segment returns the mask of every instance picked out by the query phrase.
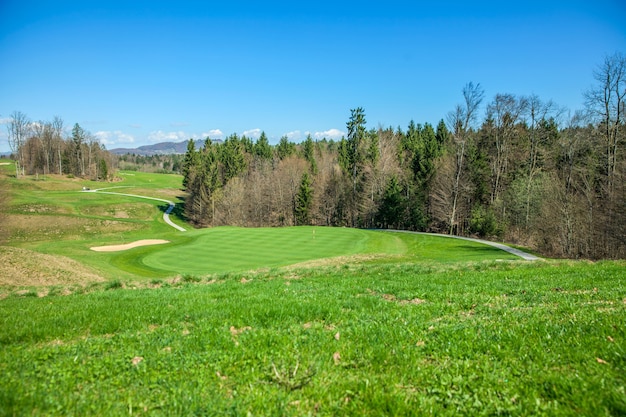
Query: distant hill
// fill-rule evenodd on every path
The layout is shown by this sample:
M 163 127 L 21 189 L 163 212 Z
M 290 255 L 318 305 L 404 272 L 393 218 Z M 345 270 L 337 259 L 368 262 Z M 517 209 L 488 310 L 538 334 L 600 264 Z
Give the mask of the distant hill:
M 131 154 L 146 156 L 158 155 L 177 154 L 184 154 L 187 149 L 187 145 L 188 141 L 182 141 L 180 142 L 163 142 L 151 145 L 142 146 L 135 148 L 116 148 L 108 151 L 118 155 Z M 203 146 L 204 140 L 199 139 L 194 142 L 197 149 Z M 213 140 L 214 143 L 221 143 L 223 140 Z

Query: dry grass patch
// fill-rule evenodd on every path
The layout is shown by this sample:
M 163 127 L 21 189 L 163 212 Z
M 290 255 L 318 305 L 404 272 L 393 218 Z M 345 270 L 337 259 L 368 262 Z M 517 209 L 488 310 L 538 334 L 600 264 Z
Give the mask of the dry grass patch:
M 346 265 L 354 265 L 370 261 L 394 257 L 394 255 L 384 254 L 358 254 L 356 255 L 351 255 L 311 260 L 291 265 L 281 268 L 281 269 L 289 271 L 297 269 L 310 269 L 324 267 L 336 267 Z
M 8 214 L 2 224 L 0 224 L 0 233 L 10 239 L 31 241 L 37 238 L 46 237 L 52 239 L 97 232 L 118 233 L 139 229 L 143 226 L 135 223 L 112 220 L 87 219 L 79 217 L 47 215 L 46 216 L 34 215 Z
M 44 254 L 20 248 L 0 246 L 0 286 L 45 286 L 67 284 L 81 284 L 93 282 L 103 282 L 104 278 L 82 264 L 69 258 L 61 256 Z

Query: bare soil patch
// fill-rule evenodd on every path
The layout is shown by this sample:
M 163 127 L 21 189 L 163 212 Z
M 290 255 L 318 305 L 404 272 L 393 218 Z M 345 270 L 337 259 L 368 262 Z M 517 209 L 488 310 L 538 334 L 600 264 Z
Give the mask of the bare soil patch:
M 141 240 L 125 244 L 117 245 L 113 245 L 93 247 L 90 248 L 91 250 L 99 252 L 109 252 L 122 251 L 142 246 L 162 244 L 169 243 L 169 240 L 155 239 L 147 239 L 145 240 Z
M 25 249 L 12 247 L 0 246 L 0 285 L 21 286 L 42 286 L 66 284 L 83 284 L 89 282 L 95 282 L 104 281 L 105 279 L 79 262 L 63 256 L 43 254 Z

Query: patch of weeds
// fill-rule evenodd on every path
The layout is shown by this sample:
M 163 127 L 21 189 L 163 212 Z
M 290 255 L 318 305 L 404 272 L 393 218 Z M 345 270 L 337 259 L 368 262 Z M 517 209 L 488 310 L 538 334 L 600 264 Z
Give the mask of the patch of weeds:
M 35 290 L 31 289 L 24 289 L 26 290 L 21 290 L 16 292 L 15 295 L 22 297 L 38 297 L 38 294 Z
M 186 283 L 196 283 L 201 281 L 201 278 L 191 274 L 183 274 L 182 277 L 182 281 Z
M 153 279 L 150 281 L 151 285 L 158 286 L 162 285 L 163 283 L 164 282 L 160 279 Z
M 286 367 L 277 368 L 273 361 L 271 365 L 271 370 L 269 373 L 269 380 L 290 391 L 292 391 L 300 389 L 307 385 L 316 374 L 315 368 L 311 365 L 305 370 L 300 369 L 300 362 L 297 361 L 292 371 L 290 367 L 284 368 Z
M 122 282 L 118 279 L 117 279 L 107 283 L 105 286 L 105 290 L 113 290 L 122 288 L 123 286 Z

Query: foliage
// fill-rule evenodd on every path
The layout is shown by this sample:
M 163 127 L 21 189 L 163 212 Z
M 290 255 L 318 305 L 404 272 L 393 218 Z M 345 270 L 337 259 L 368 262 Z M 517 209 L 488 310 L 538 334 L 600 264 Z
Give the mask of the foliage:
M 263 131 L 257 141 L 233 134 L 222 142 L 200 148 L 190 141 L 185 155 L 162 157 L 123 156 L 113 159 L 91 135 L 76 124 L 68 141 L 61 137 L 63 122 L 56 118 L 53 122 L 30 122 L 24 114 L 15 112 L 9 122 L 9 137 L 18 161 L 12 167 L 17 178 L 32 173 L 37 180 L 55 173 L 96 180 L 113 179 L 116 167 L 153 172 L 182 172 L 185 192 L 184 207 L 178 215 L 196 226 L 292 226 L 304 221 L 313 225 L 372 228 L 385 227 L 463 235 L 475 234 L 500 236 L 506 241 L 523 244 L 550 256 L 593 259 L 626 257 L 625 223 L 626 180 L 625 137 L 626 67 L 623 54 L 609 55 L 592 76 L 595 83 L 585 94 L 585 109 L 570 114 L 549 100 L 503 92 L 486 99 L 481 84 L 468 83 L 462 90 L 462 101 L 436 126 L 411 120 L 406 129 L 388 127 L 368 130 L 363 107 L 351 108 L 345 135 L 338 141 L 308 137 L 297 145 L 284 136 L 275 146 Z M 304 172 L 308 172 L 312 197 L 304 218 L 295 215 Z M 480 117 L 484 100 L 484 117 Z
M 295 207 L 295 213 L 296 225 L 310 225 L 310 214 L 313 202 L 313 191 L 311 181 L 308 173 L 305 172 L 302 176 L 298 193 L 296 196 Z

